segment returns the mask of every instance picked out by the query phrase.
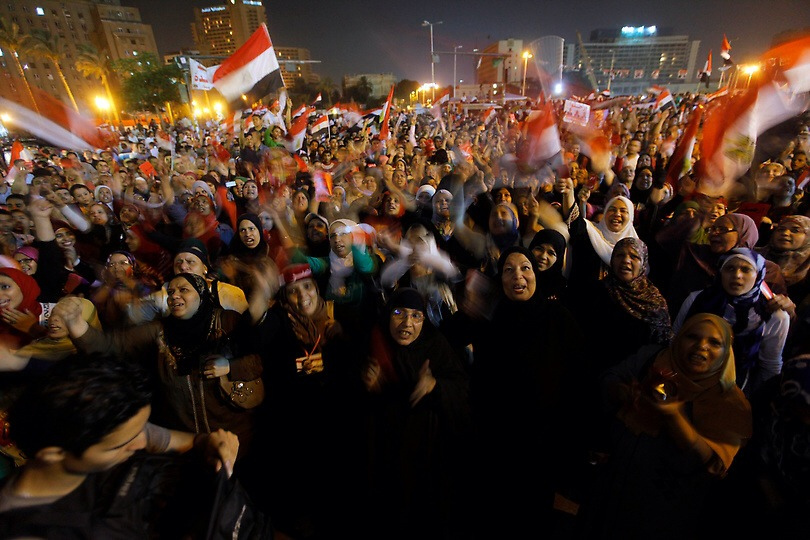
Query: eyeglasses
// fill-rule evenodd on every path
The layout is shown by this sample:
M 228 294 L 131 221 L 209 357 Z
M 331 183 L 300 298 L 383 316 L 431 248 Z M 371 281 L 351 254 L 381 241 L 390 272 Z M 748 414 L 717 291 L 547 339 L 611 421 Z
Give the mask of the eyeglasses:
M 399 308 L 395 308 L 392 312 L 391 318 L 395 320 L 400 322 L 404 320 L 409 317 L 416 323 L 424 322 L 425 315 L 421 311 Z
M 736 229 L 728 227 L 713 226 L 708 228 L 708 232 L 711 234 L 725 234 L 738 231 Z
M 131 262 L 124 260 L 126 261 L 113 261 L 106 263 L 106 267 L 110 268 L 115 267 L 124 267 L 131 266 Z

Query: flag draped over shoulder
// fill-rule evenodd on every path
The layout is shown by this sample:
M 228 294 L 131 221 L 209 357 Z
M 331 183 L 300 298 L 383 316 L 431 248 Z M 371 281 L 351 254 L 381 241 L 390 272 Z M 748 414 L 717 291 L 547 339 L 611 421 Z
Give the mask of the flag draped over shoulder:
M 243 108 L 242 95 L 246 95 L 248 104 L 252 103 L 277 90 L 284 87 L 279 64 L 265 23 L 261 24 L 251 37 L 217 68 L 213 76 L 213 85 L 225 98 L 232 109 Z
M 757 137 L 767 130 L 806 111 L 810 102 L 810 37 L 805 37 L 779 46 L 765 53 L 759 60 L 767 67 L 752 83 L 744 94 L 719 98 L 711 102 L 713 106 L 705 121 L 701 143 L 700 177 L 701 189 L 726 195 L 728 185 L 746 173 L 752 164 Z
M 117 143 L 117 137 L 113 138 L 110 133 L 100 129 L 90 120 L 82 116 L 73 109 L 44 91 L 32 86 L 31 91 L 39 112 L 29 107 L 28 100 L 20 97 L 21 101 L 15 101 L 0 97 L 0 106 L 9 116 L 8 123 L 60 148 L 81 151 L 91 149 L 102 149 Z

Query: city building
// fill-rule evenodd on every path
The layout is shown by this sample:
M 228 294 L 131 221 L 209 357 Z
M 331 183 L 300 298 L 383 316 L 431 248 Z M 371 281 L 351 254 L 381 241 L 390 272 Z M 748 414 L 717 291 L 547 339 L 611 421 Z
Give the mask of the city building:
M 476 69 L 476 83 L 481 84 L 510 83 L 520 86 L 522 82 L 524 62 L 522 56 L 524 49 L 523 40 L 515 39 L 508 39 L 495 42 L 482 49 Z
M 229 56 L 250 37 L 261 24 L 267 22 L 265 8 L 260 0 L 230 0 L 222 4 L 194 8 L 194 21 L 191 26 L 196 49 L 205 55 Z
M 588 74 L 589 64 L 599 91 L 609 89 L 612 94 L 617 95 L 645 93 L 651 85 L 665 86 L 673 92 L 689 90 L 694 91 L 699 69 L 703 67 L 703 60 L 698 59 L 699 40 L 690 40 L 688 35 L 675 35 L 672 29 L 653 26 L 626 27 L 620 28 L 592 30 L 589 41 L 573 43 L 566 46 L 566 67 Z
M 396 77 L 391 73 L 384 73 L 378 74 L 366 73 L 364 74 L 356 74 L 344 76 L 343 83 L 343 88 L 348 88 L 357 85 L 362 77 L 365 77 L 368 82 L 371 86 L 372 90 L 369 96 L 371 98 L 387 98 L 392 85 L 397 83 Z
M 285 85 L 290 88 L 294 87 L 297 80 L 301 79 L 306 83 L 315 83 L 319 82 L 319 76 L 312 71 L 311 55 L 309 49 L 290 47 L 273 46 L 276 53 Z
M 47 31 L 57 44 L 57 51 L 62 57 L 59 65 L 81 112 L 98 113 L 94 108 L 94 98 L 105 93 L 98 78 L 87 78 L 74 67 L 82 45 L 91 45 L 111 60 L 135 57 L 139 54 L 150 53 L 158 57 L 158 52 L 151 26 L 142 22 L 138 8 L 122 6 L 119 0 L 14 0 L 0 4 L 0 16 L 17 25 L 22 36 L 30 35 L 33 30 Z M 66 103 L 70 103 L 67 91 L 52 61 L 34 55 L 23 49 L 16 52 L 28 84 L 54 96 Z M 26 92 L 15 63 L 11 59 L 11 52 L 0 48 L 0 76 L 4 82 L 0 86 L 0 95 L 12 99 Z

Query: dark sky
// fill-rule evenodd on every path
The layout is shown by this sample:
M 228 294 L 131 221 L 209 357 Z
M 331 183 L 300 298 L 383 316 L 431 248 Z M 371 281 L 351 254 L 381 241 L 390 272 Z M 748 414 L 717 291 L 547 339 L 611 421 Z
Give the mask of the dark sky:
M 313 59 L 322 61 L 313 67 L 316 72 L 339 83 L 344 74 L 393 72 L 398 79 L 408 78 L 424 82 L 430 82 L 429 28 L 421 26 L 424 19 L 442 25 L 434 25 L 434 48 L 438 51 L 452 51 L 454 46 L 462 45 L 460 52 L 483 47 L 496 40 L 512 38 L 530 41 L 544 35 L 560 35 L 569 43 L 576 41 L 576 32 L 580 31 L 586 42 L 592 29 L 632 26 L 672 27 L 676 34 L 686 34 L 701 41 L 698 63 L 701 68 L 711 47 L 716 68 L 720 63 L 720 48 L 724 31 L 732 45 L 732 58 L 738 64 L 752 59 L 768 48 L 774 35 L 782 31 L 810 28 L 810 18 L 807 0 L 738 0 L 734 1 L 692 0 L 631 1 L 539 0 L 467 0 L 463 2 L 440 0 L 409 0 L 397 3 L 375 0 L 312 1 L 308 0 L 264 0 L 269 32 L 274 45 L 309 48 Z M 193 8 L 219 4 L 220 0 L 122 0 L 122 4 L 139 7 L 144 21 L 153 25 L 160 54 L 193 45 L 190 24 L 193 19 Z M 454 58 L 451 54 L 442 56 L 436 67 L 436 83 L 451 84 Z M 475 60 L 459 55 L 457 59 L 458 78 L 471 80 Z

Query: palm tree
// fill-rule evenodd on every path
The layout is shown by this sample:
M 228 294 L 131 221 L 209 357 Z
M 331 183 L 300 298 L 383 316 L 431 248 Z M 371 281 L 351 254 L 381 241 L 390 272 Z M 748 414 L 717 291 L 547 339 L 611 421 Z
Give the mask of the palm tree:
M 21 51 L 25 50 L 25 42 L 28 36 L 20 32 L 20 28 L 18 24 L 9 21 L 5 16 L 0 19 L 0 48 L 4 49 L 12 58 L 26 89 L 29 98 L 35 110 L 39 112 L 36 102 L 26 77 L 18 56 Z
M 27 49 L 29 53 L 38 57 L 49 61 L 53 63 L 62 82 L 67 91 L 68 96 L 75 110 L 79 113 L 79 109 L 71 89 L 66 79 L 59 63 L 63 56 L 63 43 L 57 35 L 52 34 L 46 30 L 38 29 L 34 29 L 26 41 Z
M 322 94 L 322 98 L 325 97 L 330 108 L 333 104 L 333 92 L 337 89 L 335 84 L 330 77 L 325 77 L 320 80 L 320 87 Z
M 95 77 L 100 79 L 107 95 L 108 100 L 113 112 L 116 125 L 120 124 L 118 112 L 109 84 L 108 77 L 109 70 L 107 57 L 103 55 L 91 44 L 83 44 L 79 46 L 79 52 L 75 65 L 76 69 L 82 73 L 85 77 Z

